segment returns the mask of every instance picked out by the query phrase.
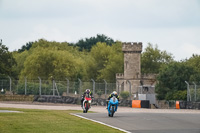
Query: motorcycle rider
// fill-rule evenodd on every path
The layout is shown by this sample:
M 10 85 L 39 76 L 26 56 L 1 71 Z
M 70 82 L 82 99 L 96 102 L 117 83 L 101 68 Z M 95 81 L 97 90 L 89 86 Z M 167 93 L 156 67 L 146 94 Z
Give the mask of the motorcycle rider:
M 93 98 L 92 93 L 90 90 L 91 89 L 86 89 L 82 96 L 81 101 L 81 107 L 83 107 L 83 103 L 85 96 L 88 97 L 89 97 Z
M 119 97 L 116 91 L 113 91 L 109 96 L 107 102 L 106 106 L 107 104 L 106 110 L 108 107 L 108 103 L 110 99 L 114 96 L 118 99 L 119 102 Z

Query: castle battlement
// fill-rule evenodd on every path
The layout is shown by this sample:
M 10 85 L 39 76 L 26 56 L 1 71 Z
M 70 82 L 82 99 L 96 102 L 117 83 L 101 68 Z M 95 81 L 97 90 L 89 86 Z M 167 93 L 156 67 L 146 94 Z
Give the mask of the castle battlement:
M 139 53 L 137 52 L 141 53 L 142 51 L 142 42 L 137 42 L 139 43 L 135 42 L 126 42 L 128 43 L 123 43 L 122 50 L 124 52 L 134 52 Z
M 116 73 L 116 78 L 119 79 L 123 79 L 124 78 L 124 74 L 122 73 Z

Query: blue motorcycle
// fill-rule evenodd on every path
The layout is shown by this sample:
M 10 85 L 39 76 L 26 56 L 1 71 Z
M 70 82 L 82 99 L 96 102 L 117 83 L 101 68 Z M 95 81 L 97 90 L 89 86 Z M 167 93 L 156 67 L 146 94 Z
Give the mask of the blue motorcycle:
M 118 99 L 114 96 L 109 100 L 108 105 L 108 115 L 109 117 L 113 117 L 114 113 L 117 111 L 118 105 L 119 104 Z

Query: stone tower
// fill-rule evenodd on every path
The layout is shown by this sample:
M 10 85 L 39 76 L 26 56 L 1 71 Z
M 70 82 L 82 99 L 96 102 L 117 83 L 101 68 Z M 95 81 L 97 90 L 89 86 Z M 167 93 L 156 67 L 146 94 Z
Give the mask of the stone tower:
M 141 61 L 140 63 L 142 48 L 142 43 L 123 43 L 122 50 L 124 54 L 124 79 L 128 80 L 137 79 L 141 77 Z
M 122 50 L 124 54 L 124 73 L 117 73 L 116 75 L 117 89 L 119 93 L 123 91 L 127 91 L 131 94 L 130 97 L 132 99 L 149 100 L 150 100 L 151 103 L 155 103 L 155 91 L 156 78 L 156 74 L 141 74 L 141 61 L 142 43 L 140 42 L 138 43 L 123 43 L 122 48 Z M 146 93 L 145 95 L 152 94 L 154 94 L 154 95 L 150 95 L 152 98 L 147 99 L 147 97 L 146 95 L 146 99 L 141 99 L 144 98 L 141 94 L 143 94 Z
M 124 54 L 124 74 L 119 73 L 117 74 L 116 75 L 116 79 L 120 87 L 120 91 L 131 91 L 132 94 L 135 94 L 137 91 L 138 86 L 140 86 L 141 74 L 141 60 L 142 44 L 141 42 L 137 43 L 133 42 L 135 43 L 123 43 L 122 48 L 122 50 Z M 130 85 L 131 83 L 131 87 L 130 89 Z

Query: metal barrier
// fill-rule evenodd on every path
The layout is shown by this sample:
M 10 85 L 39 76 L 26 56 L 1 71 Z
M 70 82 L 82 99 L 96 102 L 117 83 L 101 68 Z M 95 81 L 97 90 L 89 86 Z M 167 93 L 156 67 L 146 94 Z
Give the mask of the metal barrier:
M 187 101 L 190 102 L 190 101 L 195 102 L 200 102 L 200 85 L 197 85 L 195 82 L 189 83 L 186 81 L 185 82 L 187 85 Z
M 92 79 L 91 78 L 91 82 L 82 82 L 79 78 L 77 82 L 71 81 L 69 81 L 66 77 L 66 79 L 62 81 L 58 81 L 54 79 L 50 80 L 42 80 L 39 76 L 37 80 L 31 80 L 25 77 L 24 80 L 11 80 L 11 78 L 4 79 L 0 79 L 0 88 L 4 91 L 0 93 L 2 93 L 6 91 L 12 92 L 13 94 L 30 95 L 54 95 L 52 96 L 59 95 L 57 96 L 64 94 L 62 93 L 66 93 L 68 95 L 82 95 L 83 93 L 86 89 L 90 89 L 93 93 L 93 94 L 100 95 L 98 96 L 104 95 L 105 97 L 112 92 L 112 91 L 117 90 L 116 85 L 116 83 L 107 83 L 104 79 L 104 82 L 96 82 Z

